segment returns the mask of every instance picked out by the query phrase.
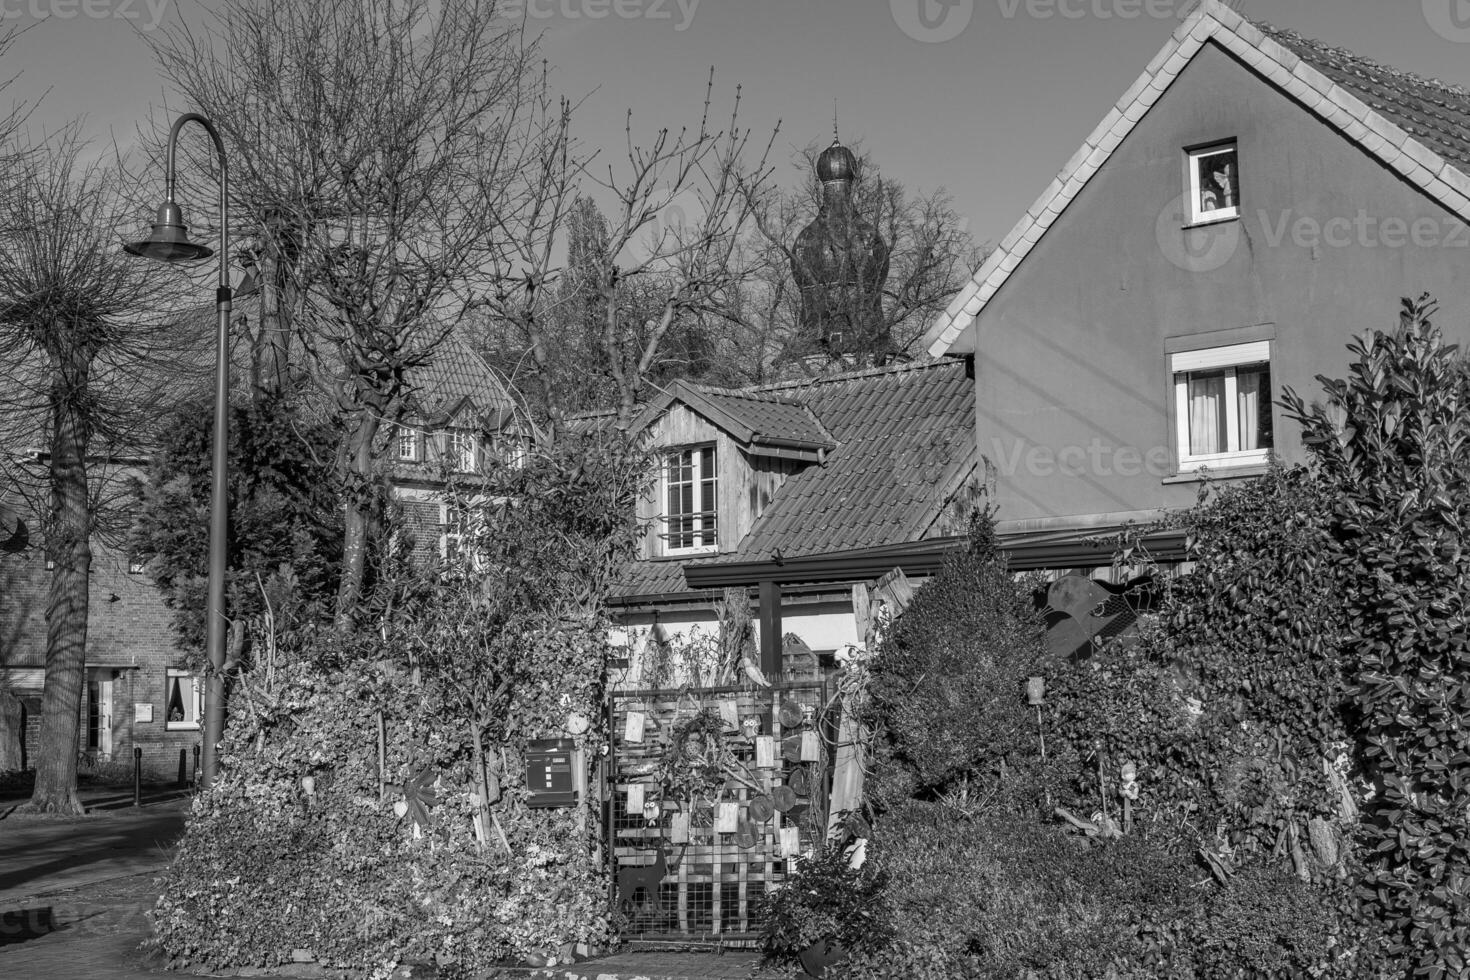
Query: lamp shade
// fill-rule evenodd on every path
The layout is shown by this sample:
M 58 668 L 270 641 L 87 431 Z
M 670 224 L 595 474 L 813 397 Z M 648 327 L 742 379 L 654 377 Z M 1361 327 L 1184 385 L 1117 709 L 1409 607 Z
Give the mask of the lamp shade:
M 194 261 L 208 258 L 215 253 L 208 247 L 190 242 L 187 236 L 187 228 L 183 221 L 181 209 L 174 201 L 169 200 L 159 207 L 150 237 L 143 241 L 124 244 L 124 250 L 130 254 L 166 262 Z

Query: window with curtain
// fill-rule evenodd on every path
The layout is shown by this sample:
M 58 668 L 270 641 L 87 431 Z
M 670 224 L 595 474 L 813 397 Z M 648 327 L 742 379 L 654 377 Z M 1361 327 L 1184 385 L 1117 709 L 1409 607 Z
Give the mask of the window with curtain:
M 1171 354 L 1175 393 L 1177 457 L 1180 471 L 1265 463 L 1273 446 L 1272 397 L 1268 341 Z
M 1188 218 L 1190 224 L 1238 218 L 1240 196 L 1237 147 L 1234 141 L 1186 151 L 1188 174 L 1187 198 L 1189 202 Z
M 715 446 L 697 446 L 673 451 L 665 455 L 663 469 L 663 490 L 664 512 L 660 519 L 663 526 L 664 553 L 671 554 L 713 550 L 717 545 L 717 475 Z
M 201 724 L 203 715 L 204 679 L 183 669 L 167 668 L 166 674 L 164 715 L 166 730 L 197 729 Z

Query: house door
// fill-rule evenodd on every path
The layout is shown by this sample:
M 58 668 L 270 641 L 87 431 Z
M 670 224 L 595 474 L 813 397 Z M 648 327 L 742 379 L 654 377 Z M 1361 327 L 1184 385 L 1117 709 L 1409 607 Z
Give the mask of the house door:
M 113 699 L 114 683 L 111 670 L 104 668 L 90 671 L 87 706 L 87 749 L 89 753 L 104 757 L 110 756 L 113 750 Z

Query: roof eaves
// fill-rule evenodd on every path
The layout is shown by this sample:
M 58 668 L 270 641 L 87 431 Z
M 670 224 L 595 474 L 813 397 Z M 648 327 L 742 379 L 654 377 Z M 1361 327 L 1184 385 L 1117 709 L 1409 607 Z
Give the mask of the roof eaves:
M 1202 0 L 1057 176 L 920 340 L 932 357 L 943 357 L 950 350 L 1037 242 L 1208 40 L 1215 41 L 1387 165 L 1418 186 L 1453 213 L 1470 220 L 1470 176 L 1369 107 L 1220 0 Z

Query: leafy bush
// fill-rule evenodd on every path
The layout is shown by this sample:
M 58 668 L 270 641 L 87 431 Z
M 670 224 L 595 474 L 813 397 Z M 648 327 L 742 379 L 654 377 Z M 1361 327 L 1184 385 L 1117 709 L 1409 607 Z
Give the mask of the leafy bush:
M 1343 648 L 1363 767 L 1375 786 L 1359 828 L 1366 865 L 1358 893 L 1366 916 L 1389 926 L 1387 953 L 1392 972 L 1426 976 L 1464 975 L 1470 956 L 1470 713 L 1470 640 L 1465 605 L 1470 556 L 1464 545 L 1470 523 L 1470 387 L 1460 351 L 1432 325 L 1433 303 L 1405 301 L 1400 325 L 1394 332 L 1374 331 L 1348 345 L 1356 358 L 1345 381 L 1320 377 L 1328 403 L 1309 406 L 1292 391 L 1284 401 L 1298 422 L 1332 494 L 1331 554 L 1342 586 L 1342 610 L 1352 639 Z
M 794 961 L 800 950 L 826 939 L 853 953 L 882 947 L 892 933 L 884 893 L 887 877 L 869 864 L 854 870 L 842 848 L 830 846 L 798 859 L 796 870 L 764 898 L 756 915 L 762 922 L 762 946 L 768 960 Z
M 1132 805 L 1136 821 L 1161 821 L 1174 828 L 1180 846 L 1219 845 L 1244 858 L 1276 851 L 1285 833 L 1304 843 L 1308 826 L 1316 819 L 1336 826 L 1348 817 L 1341 812 L 1343 783 L 1324 769 L 1323 759 L 1336 761 L 1347 741 L 1346 684 L 1338 652 L 1345 632 L 1334 578 L 1326 558 L 1328 493 L 1320 480 L 1304 468 L 1274 469 L 1256 481 L 1219 489 L 1176 520 L 1190 530 L 1193 572 L 1168 582 L 1156 620 L 1133 645 L 1107 645 L 1081 667 L 1061 669 L 1049 677 L 1051 724 L 1081 764 L 1073 773 L 1074 803 L 1089 811 L 1101 805 L 1101 792 L 1117 807 L 1120 769 L 1126 761 L 1137 766 L 1140 794 Z M 1308 872 L 1332 876 L 1336 861 L 1311 863 Z
M 1044 627 L 1025 584 L 1012 579 L 998 550 L 989 511 L 982 511 L 974 520 L 969 544 L 917 592 L 912 603 L 883 639 L 871 666 L 869 718 L 876 732 L 877 770 L 869 793 L 879 805 L 893 805 L 915 794 L 938 795 L 962 785 L 974 797 L 1002 807 L 1031 807 L 1044 793 L 1036 719 L 1026 704 L 1022 684 L 1042 660 Z

